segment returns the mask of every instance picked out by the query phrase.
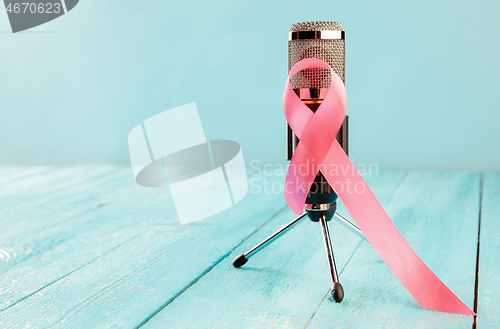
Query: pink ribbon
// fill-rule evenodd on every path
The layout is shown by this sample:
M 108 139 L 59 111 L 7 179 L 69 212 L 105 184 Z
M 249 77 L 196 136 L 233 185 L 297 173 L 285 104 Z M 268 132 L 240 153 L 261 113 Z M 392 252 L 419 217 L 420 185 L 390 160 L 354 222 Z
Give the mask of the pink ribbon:
M 285 201 L 296 214 L 302 214 L 308 192 L 316 176 L 317 172 L 321 171 L 373 248 L 421 307 L 437 311 L 468 315 L 477 315 L 459 299 L 425 264 L 412 249 L 392 222 L 346 154 L 335 138 L 343 122 L 346 109 L 346 93 L 344 83 L 325 62 L 318 59 L 311 58 L 302 60 L 294 65 L 290 71 L 284 93 L 283 104 L 286 118 L 291 128 L 300 140 L 292 158 L 285 182 Z M 319 67 L 331 70 L 331 85 L 326 96 L 316 112 L 312 112 L 295 94 L 290 84 L 290 79 L 301 70 Z M 329 164 L 335 164 L 335 170 L 330 170 Z M 304 166 L 307 170 L 304 174 Z

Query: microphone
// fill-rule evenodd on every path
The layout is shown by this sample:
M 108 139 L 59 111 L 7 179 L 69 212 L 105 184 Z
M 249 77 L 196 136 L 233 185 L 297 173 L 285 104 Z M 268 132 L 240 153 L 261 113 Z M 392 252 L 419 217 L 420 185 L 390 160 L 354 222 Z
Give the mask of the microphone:
M 288 71 L 299 61 L 308 58 L 316 58 L 325 61 L 345 83 L 345 33 L 342 23 L 321 21 L 319 22 L 304 22 L 291 25 L 289 30 L 288 53 Z M 292 87 L 303 103 L 307 105 L 311 111 L 315 112 L 322 102 L 330 86 L 330 71 L 325 68 L 304 69 L 294 75 L 290 81 Z M 336 209 L 336 201 L 338 197 L 321 172 L 318 172 L 314 182 L 310 188 L 306 202 L 306 210 L 310 219 L 315 222 L 319 221 L 321 216 L 326 216 L 326 222 L 332 218 Z M 287 161 L 291 159 L 297 146 L 300 141 L 287 124 Z M 343 124 L 336 137 L 337 140 L 347 154 L 348 150 L 348 116 L 346 115 Z
M 340 223 L 353 232 L 364 239 L 363 234 L 359 228 L 335 212 L 337 195 L 322 173 L 318 171 L 309 191 L 305 203 L 305 212 L 245 253 L 237 256 L 233 262 L 233 267 L 241 267 L 247 262 L 249 258 L 297 225 L 307 216 L 311 221 L 320 223 L 332 282 L 331 293 L 333 300 L 341 302 L 344 296 L 343 288 L 339 281 L 339 276 L 337 271 L 327 222 L 334 218 Z M 288 73 L 296 63 L 306 58 L 315 58 L 325 61 L 345 83 L 345 36 L 342 24 L 334 22 L 305 22 L 292 25 L 289 30 L 288 55 Z M 313 68 L 300 71 L 291 78 L 290 85 L 299 98 L 311 111 L 316 112 L 328 93 L 331 81 L 331 70 L 324 68 Z M 348 117 L 345 115 L 343 123 L 336 137 L 344 152 L 348 152 Z M 300 141 L 288 125 L 287 132 L 287 160 L 291 160 L 295 150 Z

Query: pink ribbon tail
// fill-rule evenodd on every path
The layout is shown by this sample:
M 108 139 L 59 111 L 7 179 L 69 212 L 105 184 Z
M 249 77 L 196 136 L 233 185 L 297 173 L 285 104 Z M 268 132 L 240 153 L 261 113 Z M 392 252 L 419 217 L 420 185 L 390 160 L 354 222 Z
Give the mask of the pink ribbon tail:
M 344 118 L 346 106 L 345 88 L 342 81 L 325 62 L 318 59 L 304 59 L 294 65 L 290 71 L 283 99 L 285 115 L 290 126 L 300 140 L 292 158 L 285 182 L 285 201 L 296 214 L 302 213 L 308 192 L 318 171 L 322 172 L 370 244 L 390 269 L 421 307 L 436 311 L 468 315 L 477 315 L 455 295 L 425 264 L 412 249 L 392 222 L 359 173 L 335 138 Z M 302 69 L 321 67 L 330 69 L 332 77 L 331 85 L 323 102 L 314 113 L 299 99 L 290 86 L 290 79 Z M 327 169 L 330 163 L 341 169 L 333 173 Z

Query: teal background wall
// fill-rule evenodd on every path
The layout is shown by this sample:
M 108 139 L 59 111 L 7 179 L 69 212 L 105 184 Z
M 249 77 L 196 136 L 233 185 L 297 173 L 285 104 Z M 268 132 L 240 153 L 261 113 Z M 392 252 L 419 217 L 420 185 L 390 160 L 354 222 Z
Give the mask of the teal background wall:
M 72 11 L 53 21 L 24 32 L 11 34 L 6 12 L 0 9 L 0 163 L 62 165 L 88 163 L 110 163 L 129 164 L 127 135 L 136 124 L 164 110 L 195 101 L 208 139 L 233 139 L 241 144 L 246 162 L 259 159 L 263 163 L 285 163 L 285 122 L 281 102 L 287 71 L 287 32 L 290 25 L 298 21 L 331 20 L 343 23 L 346 31 L 346 82 L 350 120 L 351 156 L 356 164 L 364 163 L 393 168 L 500 169 L 500 59 L 500 25 L 498 21 L 500 1 L 325 1 L 111 1 L 82 0 Z

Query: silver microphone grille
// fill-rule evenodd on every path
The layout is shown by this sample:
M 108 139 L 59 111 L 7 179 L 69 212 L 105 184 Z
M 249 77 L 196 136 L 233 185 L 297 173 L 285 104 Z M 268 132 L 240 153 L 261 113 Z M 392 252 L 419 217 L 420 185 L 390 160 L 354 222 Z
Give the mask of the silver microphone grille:
M 299 61 L 306 58 L 317 58 L 327 62 L 342 80 L 345 84 L 345 44 L 344 31 L 341 23 L 320 21 L 321 22 L 304 22 L 291 25 L 289 31 L 288 54 L 288 71 Z M 323 68 L 305 69 L 297 74 L 291 79 L 291 85 L 293 89 L 298 89 L 305 88 L 312 89 L 329 88 L 330 84 L 330 75 L 328 70 Z

